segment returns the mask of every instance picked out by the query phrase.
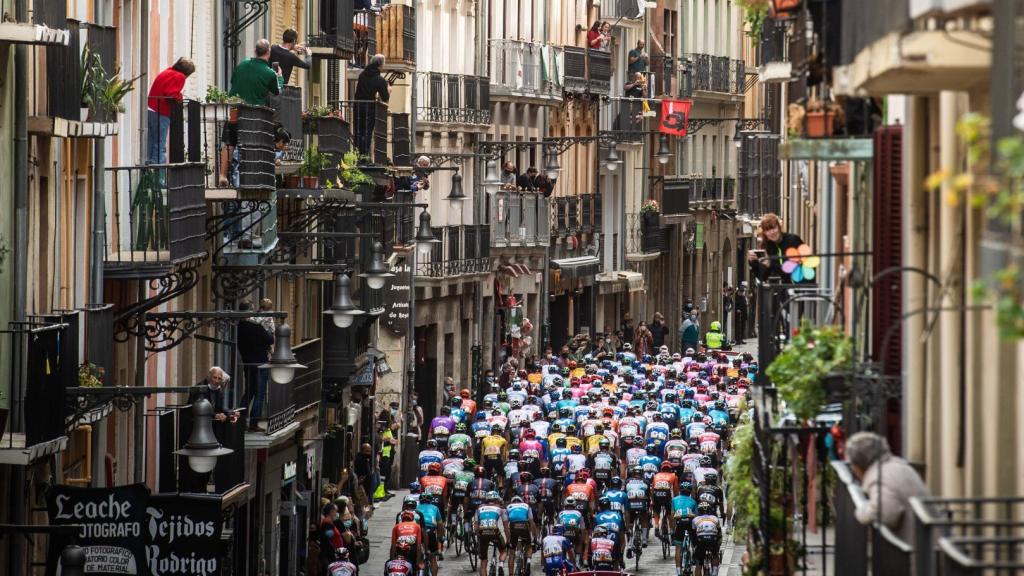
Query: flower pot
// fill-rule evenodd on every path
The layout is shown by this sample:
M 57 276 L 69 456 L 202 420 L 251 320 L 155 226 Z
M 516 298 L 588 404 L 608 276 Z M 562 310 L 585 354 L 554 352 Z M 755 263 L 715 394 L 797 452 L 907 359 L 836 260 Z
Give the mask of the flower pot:
M 302 177 L 298 174 L 288 174 L 284 176 L 284 180 L 285 188 L 290 189 L 295 189 L 299 188 L 302 184 Z
M 831 111 L 819 111 L 815 112 L 807 112 L 805 119 L 805 135 L 809 138 L 822 138 L 831 136 L 833 133 L 833 125 L 835 117 L 835 113 Z
M 778 553 L 772 552 L 769 557 L 769 576 L 785 576 L 787 573 L 787 557 L 785 553 Z
M 89 118 L 89 108 L 87 107 L 81 107 L 80 110 L 80 121 L 85 122 L 87 122 Z
M 656 228 L 660 226 L 660 214 L 656 212 L 643 212 L 642 215 L 642 223 L 645 228 Z
M 302 183 L 304 188 L 313 189 L 318 188 L 318 183 L 319 179 L 318 176 L 302 176 Z

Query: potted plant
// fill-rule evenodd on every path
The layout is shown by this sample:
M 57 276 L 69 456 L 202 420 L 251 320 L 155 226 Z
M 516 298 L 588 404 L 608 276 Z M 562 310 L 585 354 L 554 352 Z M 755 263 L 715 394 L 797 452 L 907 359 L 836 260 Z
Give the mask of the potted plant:
M 204 120 L 211 121 L 222 121 L 227 120 L 233 122 L 237 121 L 238 109 L 234 105 L 242 102 L 241 98 L 234 96 L 229 96 L 225 91 L 214 85 L 208 86 L 205 98 L 205 105 L 203 106 Z
M 283 176 L 285 189 L 299 189 L 302 185 L 302 175 L 297 171 Z
M 319 125 L 319 119 L 327 117 L 332 114 L 332 109 L 326 105 L 314 105 L 302 113 L 303 127 L 305 133 L 312 134 L 317 133 Z
M 79 387 L 86 387 L 90 388 L 102 386 L 105 373 L 104 369 L 88 361 L 83 361 L 79 367 L 78 376 L 78 381 Z
M 316 145 L 312 145 L 304 151 L 303 161 L 299 168 L 299 173 L 302 177 L 303 188 L 318 188 L 320 172 L 328 166 L 328 159 L 326 155 L 320 152 Z
M 848 371 L 852 363 L 852 341 L 840 326 L 824 326 L 814 327 L 804 320 L 790 343 L 772 362 L 766 372 L 778 388 L 780 394 L 793 414 L 802 420 L 814 418 L 826 400 L 826 390 L 823 383 L 828 375 Z
M 648 199 L 642 204 L 641 211 L 642 219 L 644 228 L 655 228 L 659 227 L 661 210 L 659 205 L 655 199 Z
M 117 115 L 125 111 L 123 100 L 135 87 L 135 83 L 141 76 L 126 80 L 121 77 L 119 68 L 115 69 L 112 75 L 108 75 L 103 65 L 100 55 L 91 51 L 87 45 L 81 56 L 81 101 L 83 105 L 82 114 L 82 121 L 105 122 L 113 122 Z
M 341 180 L 344 186 L 354 191 L 368 186 L 371 187 L 375 185 L 375 181 L 359 167 L 360 156 L 358 150 L 352 148 L 342 156 L 339 166 Z
M 832 136 L 836 113 L 832 106 L 827 105 L 816 99 L 812 99 L 807 103 L 805 121 L 805 136 L 809 138 L 822 138 Z
M 771 8 L 771 0 L 738 0 L 738 4 L 743 11 L 744 17 L 744 23 L 749 27 L 747 34 L 755 44 L 759 43 L 762 34 L 763 24 L 768 15 Z

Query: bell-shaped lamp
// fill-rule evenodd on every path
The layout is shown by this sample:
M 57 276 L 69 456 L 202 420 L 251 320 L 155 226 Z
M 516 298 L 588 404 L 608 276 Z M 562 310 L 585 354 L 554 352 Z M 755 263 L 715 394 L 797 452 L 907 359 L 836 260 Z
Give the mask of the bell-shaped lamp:
M 464 194 L 462 186 L 462 176 L 457 172 L 452 176 L 451 183 L 451 190 L 447 198 L 450 201 L 462 201 L 467 200 L 468 197 Z
M 485 174 L 483 183 L 485 190 L 493 192 L 497 190 L 501 185 L 501 181 L 498 172 L 498 167 L 497 160 L 493 159 L 488 159 L 485 164 Z
M 212 403 L 203 397 L 192 403 L 192 430 L 185 447 L 174 452 L 179 455 L 187 457 L 189 466 L 193 471 L 200 474 L 212 472 L 215 468 L 218 457 L 232 453 L 233 449 L 225 448 L 218 442 L 212 428 L 214 409 Z
M 368 287 L 374 290 L 378 290 L 384 287 L 386 279 L 394 276 L 390 271 L 389 267 L 384 258 L 384 248 L 382 243 L 378 242 L 374 242 L 372 250 L 372 258 L 370 264 L 360 276 L 365 279 Z
M 614 145 L 610 147 L 605 160 L 606 168 L 610 171 L 616 171 L 619 165 L 623 162 L 618 155 L 616 148 L 615 149 Z
M 430 252 L 432 244 L 440 243 L 440 239 L 436 238 L 432 231 L 430 224 L 431 217 L 427 210 L 423 210 L 419 217 L 419 225 L 415 239 L 417 252 L 418 256 L 425 258 Z
M 334 297 L 330 308 L 323 313 L 332 316 L 333 322 L 338 328 L 348 328 L 353 324 L 355 316 L 364 314 L 364 311 L 356 307 L 351 298 L 350 277 L 346 274 L 342 273 L 335 276 L 335 286 Z M 383 285 L 383 278 L 381 278 L 381 285 Z
M 285 323 L 277 324 L 275 332 L 275 340 L 274 351 L 269 362 L 260 366 L 259 369 L 269 369 L 271 379 L 278 384 L 287 384 L 291 382 L 297 369 L 304 369 L 308 367 L 297 362 L 291 349 L 290 339 L 291 335 L 291 327 Z
M 547 160 L 545 166 L 545 171 L 548 178 L 553 181 L 557 180 L 561 169 L 560 165 L 558 161 L 558 157 L 553 148 L 549 148 L 547 152 Z
M 667 134 L 661 134 L 659 140 L 659 149 L 656 155 L 658 162 L 662 164 L 667 164 L 672 154 L 669 149 L 668 138 Z

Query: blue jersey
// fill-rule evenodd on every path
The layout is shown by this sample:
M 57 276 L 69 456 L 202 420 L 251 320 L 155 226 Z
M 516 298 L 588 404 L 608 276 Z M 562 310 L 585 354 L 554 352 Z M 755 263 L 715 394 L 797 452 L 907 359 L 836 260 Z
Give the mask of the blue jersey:
M 476 515 L 477 525 L 482 535 L 498 535 L 503 529 L 503 518 L 506 518 L 505 512 L 501 507 L 488 504 L 479 507 Z
M 696 413 L 695 409 L 691 407 L 680 407 L 680 422 L 689 422 Z
M 689 496 L 680 494 L 676 496 L 672 499 L 672 510 L 674 519 L 678 522 L 689 516 L 694 516 L 696 512 L 696 501 Z
M 528 523 L 532 516 L 530 508 L 528 504 L 520 502 L 507 505 L 506 512 L 510 524 Z
M 565 408 L 569 409 L 570 411 L 574 409 L 578 404 L 577 400 L 571 399 L 564 399 L 558 401 L 556 405 L 559 411 Z
M 424 450 L 419 454 L 420 477 L 426 475 L 429 464 L 436 462 L 441 463 L 445 457 L 440 451 L 434 450 Z
M 584 526 L 584 518 L 581 512 L 574 510 L 564 510 L 559 512 L 557 518 L 557 523 L 563 525 L 567 536 L 574 536 L 578 534 L 580 529 Z
M 644 479 L 648 482 L 650 482 L 654 475 L 658 473 L 662 461 L 660 457 L 649 454 L 640 458 L 638 464 L 642 468 Z
M 708 414 L 712 421 L 712 425 L 720 425 L 724 426 L 728 424 L 729 420 L 729 416 L 728 412 L 720 410 L 711 410 Z
M 462 422 L 466 422 L 467 415 L 466 411 L 460 408 L 452 408 L 450 416 L 456 423 Z
M 485 436 L 490 435 L 490 424 L 486 420 L 482 420 L 476 422 L 472 424 L 471 429 L 475 438 L 480 438 Z
M 622 490 L 613 489 L 609 489 L 604 492 L 603 496 L 609 498 L 611 510 L 621 512 L 625 510 L 628 501 L 626 492 Z
M 564 469 L 564 464 L 565 458 L 572 452 L 567 448 L 555 448 L 551 450 L 551 462 L 553 470 L 556 474 L 561 474 Z
M 670 430 L 668 425 L 663 422 L 653 422 L 647 427 L 645 432 L 646 436 L 646 440 L 648 444 L 654 444 L 660 450 L 661 448 L 668 439 Z
M 570 566 L 567 557 L 568 551 L 572 548 L 572 544 L 568 538 L 558 535 L 548 535 L 543 538 L 541 549 L 545 571 L 549 575 L 557 574 L 563 567 L 569 570 Z
M 440 511 L 436 505 L 420 503 L 416 509 L 422 518 L 424 526 L 429 529 L 436 528 L 441 519 L 441 515 Z
M 662 415 L 663 420 L 668 424 L 670 428 L 675 426 L 680 419 L 681 409 L 677 404 L 665 402 L 659 406 L 659 411 Z
M 615 534 L 616 538 L 621 534 L 624 528 L 624 520 L 621 512 L 607 510 L 598 513 L 595 518 L 595 526 L 604 526 L 611 532 Z
M 695 438 L 699 436 L 706 431 L 707 426 L 702 422 L 695 422 L 687 425 L 685 433 L 688 440 L 690 438 Z

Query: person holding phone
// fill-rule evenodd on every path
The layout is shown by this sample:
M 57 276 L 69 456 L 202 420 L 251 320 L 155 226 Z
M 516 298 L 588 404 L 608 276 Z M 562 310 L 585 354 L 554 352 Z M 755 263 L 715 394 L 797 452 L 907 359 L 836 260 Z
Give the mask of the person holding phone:
M 311 51 L 303 44 L 297 44 L 298 34 L 295 29 L 286 29 L 282 36 L 282 42 L 273 46 L 271 50 L 271 61 L 279 64 L 279 71 L 285 85 L 289 82 L 293 68 L 309 69 L 311 64 Z
M 759 239 L 762 248 L 748 251 L 748 259 L 752 274 L 762 281 L 766 281 L 769 277 L 778 276 L 784 278 L 788 277 L 782 270 L 786 250 L 790 248 L 796 248 L 803 244 L 802 239 L 795 234 L 782 232 L 780 218 L 775 213 L 768 213 L 761 219 L 761 228 L 762 234 Z

